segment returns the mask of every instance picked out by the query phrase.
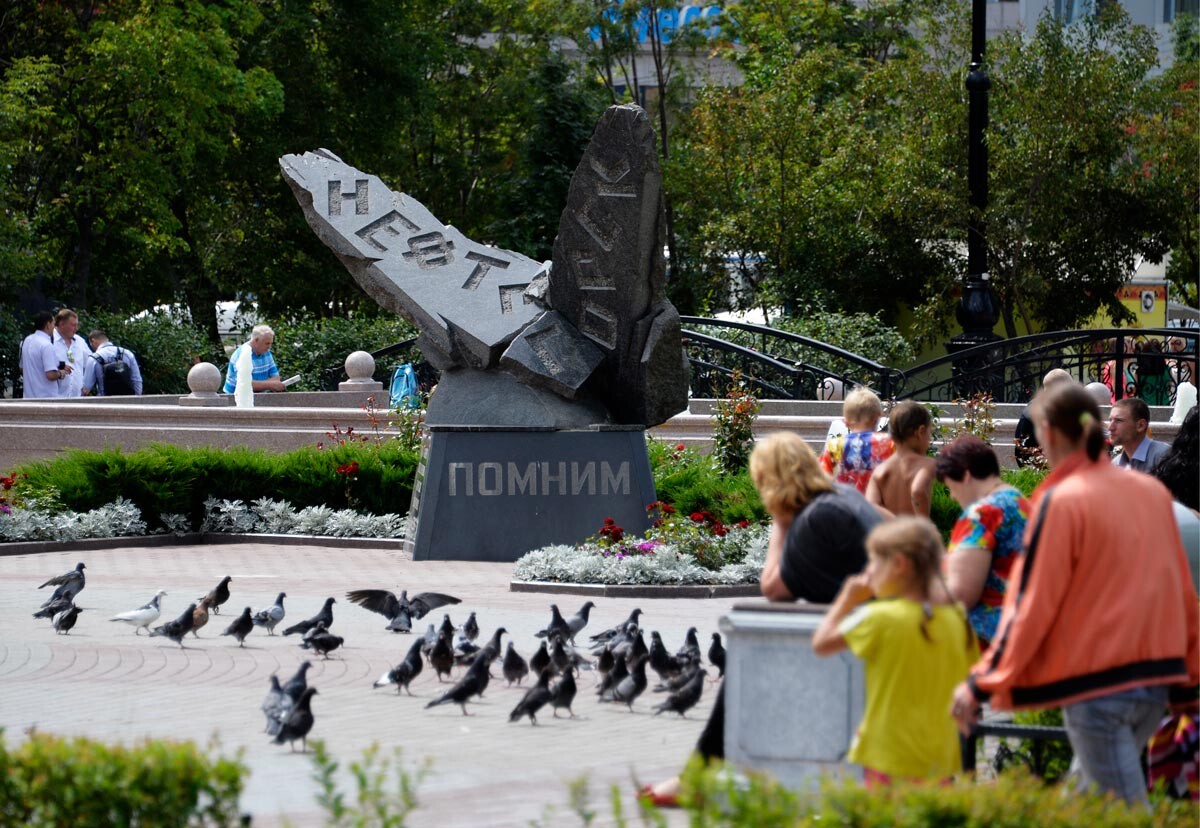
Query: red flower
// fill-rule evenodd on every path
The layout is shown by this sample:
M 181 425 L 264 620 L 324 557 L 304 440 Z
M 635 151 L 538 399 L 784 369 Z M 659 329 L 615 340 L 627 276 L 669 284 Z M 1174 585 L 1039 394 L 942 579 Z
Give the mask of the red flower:
M 606 517 L 604 520 L 604 526 L 611 526 L 615 525 L 614 519 L 610 517 Z
M 685 450 L 685 445 L 681 443 L 680 444 L 676 444 L 675 449 L 676 452 L 680 452 Z
M 748 528 L 749 524 L 747 520 L 743 519 L 736 524 L 737 527 L 743 529 Z
M 713 534 L 719 537 L 723 537 L 726 536 L 728 531 L 724 525 L 717 523 L 712 529 Z
M 355 461 L 349 464 L 338 466 L 335 473 L 342 475 L 352 475 L 358 472 L 360 467 L 357 461 Z
M 667 503 L 663 503 L 661 507 L 661 511 L 665 514 L 675 514 L 676 510 L 671 505 Z
M 700 523 L 704 522 L 704 515 L 699 512 L 693 512 L 690 516 L 690 518 L 693 522 Z

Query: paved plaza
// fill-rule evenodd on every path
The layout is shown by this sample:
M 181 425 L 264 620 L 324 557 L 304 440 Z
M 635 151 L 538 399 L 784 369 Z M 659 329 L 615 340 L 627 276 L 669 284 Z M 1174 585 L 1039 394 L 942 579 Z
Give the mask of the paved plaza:
M 60 552 L 0 557 L 0 724 L 12 744 L 30 730 L 129 742 L 145 738 L 192 740 L 203 745 L 216 738 L 224 755 L 242 750 L 250 772 L 240 804 L 258 826 L 323 824 L 323 813 L 315 801 L 311 760 L 267 740 L 259 707 L 273 672 L 285 680 L 309 654 L 298 647 L 298 636 L 270 637 L 257 628 L 242 648 L 220 633 L 244 607 L 265 608 L 281 590 L 287 593 L 285 626 L 313 615 L 328 595 L 336 597 L 334 631 L 347 641 L 327 662 L 315 657 L 308 683 L 316 688 L 313 737 L 323 739 L 343 766 L 343 790 L 352 789 L 345 767 L 373 743 L 403 749 L 404 764 L 412 769 L 428 758 L 432 770 L 418 790 L 419 807 L 408 824 L 418 826 L 580 825 L 569 809 L 569 781 L 586 775 L 600 816 L 593 825 L 609 825 L 608 786 L 620 785 L 632 810 L 633 779 L 652 781 L 676 772 L 692 749 L 715 696 L 713 684 L 687 719 L 650 713 L 661 696 L 648 692 L 629 710 L 598 702 L 594 694 L 595 673 L 582 673 L 575 720 L 554 719 L 547 708 L 536 727 L 507 720 L 524 690 L 506 687 L 496 664 L 492 685 L 466 718 L 455 704 L 423 709 L 442 688 L 429 665 L 412 685 L 417 698 L 397 697 L 394 688 L 374 690 L 371 683 L 403 657 L 412 638 L 384 631 L 385 618 L 347 602 L 345 591 L 360 588 L 447 592 L 463 600 L 449 609 L 456 625 L 476 610 L 482 639 L 503 625 L 526 659 L 536 650 L 534 633 L 549 622 L 551 602 L 571 615 L 585 599 L 579 596 L 509 592 L 512 564 L 412 561 L 398 551 L 242 543 L 223 545 Z M 640 606 L 646 630 L 659 630 L 671 651 L 681 645 L 687 627 L 697 626 L 704 650 L 733 599 L 600 599 L 585 634 L 612 626 Z M 107 621 L 111 615 L 142 605 L 160 588 L 167 590 L 161 621 L 172 619 L 225 575 L 232 575 L 230 603 L 182 650 L 167 638 L 136 636 L 129 625 Z M 86 609 L 69 635 L 56 635 L 49 621 L 30 618 L 51 590 L 36 586 L 83 560 L 88 582 L 77 603 Z M 441 620 L 441 609 L 418 624 Z M 687 824 L 681 813 L 670 824 Z

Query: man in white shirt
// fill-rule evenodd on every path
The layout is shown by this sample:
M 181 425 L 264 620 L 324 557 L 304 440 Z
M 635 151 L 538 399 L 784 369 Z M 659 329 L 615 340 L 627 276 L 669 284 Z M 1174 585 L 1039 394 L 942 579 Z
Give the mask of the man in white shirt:
M 55 318 L 56 327 L 53 339 L 59 362 L 66 362 L 67 377 L 59 383 L 61 397 L 80 397 L 82 393 L 85 371 L 91 350 L 86 341 L 77 333 L 79 325 L 78 316 L 74 311 L 64 308 L 58 311 Z
M 60 396 L 60 380 L 67 376 L 65 365 L 61 370 L 53 344 L 54 316 L 48 312 L 38 312 L 33 321 L 33 332 L 23 340 L 20 351 L 20 358 L 24 398 L 55 398 Z
M 104 383 L 105 377 L 104 366 L 119 360 L 129 365 L 129 382 L 135 395 L 141 395 L 143 391 L 143 380 L 135 355 L 126 348 L 119 348 L 110 341 L 106 332 L 99 330 L 92 330 L 87 337 L 94 351 L 86 370 L 83 389 L 85 393 L 93 393 L 99 396 L 112 396 L 120 392 L 115 389 L 106 389 Z

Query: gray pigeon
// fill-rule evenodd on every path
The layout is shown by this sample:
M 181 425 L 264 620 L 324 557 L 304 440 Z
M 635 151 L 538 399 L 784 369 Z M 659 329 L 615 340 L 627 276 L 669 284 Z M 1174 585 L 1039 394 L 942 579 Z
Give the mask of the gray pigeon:
M 654 716 L 665 711 L 677 712 L 682 718 L 686 718 L 686 711 L 695 706 L 700 699 L 707 676 L 707 671 L 703 669 L 697 669 L 686 683 L 655 708 Z
M 587 601 L 582 606 L 578 612 L 567 620 L 567 624 L 570 630 L 569 638 L 573 644 L 575 637 L 588 624 L 590 611 L 596 605 L 591 601 Z
M 263 627 L 267 630 L 269 635 L 273 635 L 275 627 L 282 621 L 285 616 L 285 612 L 283 600 L 286 596 L 286 592 L 280 592 L 272 606 L 261 610 L 253 615 L 253 625 Z
M 183 648 L 182 640 L 192 628 L 194 621 L 194 615 L 197 605 L 192 602 L 180 616 L 173 620 L 157 627 L 150 633 L 151 637 L 162 636 L 170 638 Z
M 227 627 L 222 634 L 224 636 L 234 636 L 239 643 L 239 646 L 244 646 L 244 640 L 252 632 L 254 625 L 250 607 L 245 607 L 242 614 Z
M 286 714 L 281 716 L 280 727 L 274 738 L 275 744 L 289 743 L 290 748 L 294 751 L 294 741 L 298 739 L 302 741 L 302 752 L 306 752 L 306 737 L 313 727 L 314 719 L 311 709 L 311 697 L 319 692 L 314 687 L 307 687 L 301 696 Z
M 346 597 L 353 603 L 385 616 L 388 620 L 387 630 L 400 633 L 411 633 L 413 619 L 419 619 L 438 607 L 461 603 L 460 599 L 445 594 L 428 592 L 417 594 L 410 599 L 406 591 L 402 591 L 399 598 L 392 592 L 385 590 L 357 590 L 346 593 Z
M 434 646 L 437 642 L 439 635 L 434 624 L 429 623 L 426 631 L 423 637 L 421 649 L 422 654 L 427 657 Z
M 294 702 L 302 695 L 307 686 L 307 672 L 312 666 L 311 662 L 306 660 L 300 664 L 297 671 L 283 686 L 284 693 Z
M 287 636 L 297 632 L 303 635 L 316 628 L 318 624 L 323 624 L 327 630 L 331 628 L 333 623 L 333 616 L 332 605 L 337 601 L 332 597 L 328 597 L 321 610 L 314 616 L 289 627 L 283 631 L 283 635 Z
M 69 631 L 75 626 L 78 616 L 82 609 L 72 604 L 72 605 L 53 618 L 53 625 L 57 634 L 69 634 Z
M 278 732 L 279 724 L 279 714 L 286 707 L 290 707 L 291 699 L 286 694 L 280 684 L 277 674 L 271 674 L 270 679 L 270 688 L 261 705 L 261 710 L 266 718 L 265 732 L 274 735 Z
M 550 701 L 553 694 L 549 687 L 551 674 L 549 670 L 543 670 L 540 674 L 536 685 L 527 690 L 521 701 L 513 709 L 510 714 L 509 721 L 514 723 L 527 715 L 533 725 L 537 726 L 536 713 Z
M 590 640 L 599 644 L 610 642 L 613 638 L 624 637 L 627 629 L 630 625 L 637 627 L 639 618 L 643 611 L 639 608 L 631 611 L 630 615 L 625 621 L 620 624 L 591 636 Z
M 519 685 L 529 672 L 529 667 L 524 658 L 517 653 L 514 644 L 510 641 L 507 646 L 506 652 L 502 664 L 502 674 L 510 686 L 515 682 Z
M 51 585 L 57 586 L 55 590 L 42 606 L 45 607 L 57 599 L 65 598 L 73 600 L 84 587 L 86 581 L 84 573 L 85 566 L 84 562 L 79 562 L 74 569 L 63 574 L 49 579 L 37 588 L 41 589 Z
M 454 656 L 449 637 L 445 635 L 439 635 L 438 640 L 430 652 L 428 658 L 438 677 L 439 682 L 443 681 L 442 676 L 450 676 L 454 663 Z
M 472 611 L 462 628 L 462 634 L 468 641 L 473 642 L 478 638 L 480 631 L 476 618 L 476 613 Z
M 390 670 L 374 683 L 373 687 L 383 687 L 395 683 L 398 695 L 406 689 L 411 697 L 410 682 L 420 674 L 423 668 L 423 663 L 421 652 L 424 642 L 419 639 L 414 641 L 405 657 L 400 664 Z
M 323 625 L 319 625 L 306 635 L 300 645 L 304 649 L 310 649 L 327 659 L 329 653 L 341 646 L 344 642 L 344 638 L 331 634 Z
M 140 635 L 141 629 L 146 629 L 159 618 L 161 611 L 161 599 L 168 593 L 159 589 L 148 603 L 136 609 L 113 616 L 109 621 L 121 621 L 133 625 L 135 629 L 135 635 Z
M 219 607 L 230 599 L 229 583 L 232 577 L 227 575 L 211 590 L 202 598 L 207 599 L 207 607 L 215 614 L 220 614 Z
M 542 641 L 539 648 L 530 659 L 529 664 L 530 670 L 536 674 L 539 674 L 545 669 L 550 666 L 553 671 L 552 662 L 546 642 Z
M 628 674 L 616 687 L 611 690 L 608 698 L 601 696 L 601 701 L 625 702 L 632 713 L 632 703 L 645 691 L 647 684 L 647 679 L 645 669 L 647 660 L 642 658 L 637 660 L 635 665 Z
M 608 700 L 612 692 L 629 674 L 627 666 L 627 656 L 623 655 L 616 655 L 613 668 L 604 676 L 597 689 L 597 694 L 604 700 Z
M 557 632 L 563 639 L 570 638 L 572 634 L 569 626 L 567 622 L 563 617 L 557 605 L 552 603 L 551 607 L 552 617 L 550 622 L 546 628 L 535 633 L 536 637 L 543 638 L 548 638 Z

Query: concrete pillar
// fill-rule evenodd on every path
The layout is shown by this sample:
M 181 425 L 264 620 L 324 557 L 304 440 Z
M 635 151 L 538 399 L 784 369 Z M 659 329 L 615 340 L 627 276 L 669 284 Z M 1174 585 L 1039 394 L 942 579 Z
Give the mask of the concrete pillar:
M 383 384 L 373 379 L 373 375 L 375 368 L 375 361 L 369 352 L 359 350 L 352 353 L 346 358 L 345 369 L 348 377 L 346 381 L 339 383 L 338 391 L 379 391 L 383 390 Z

